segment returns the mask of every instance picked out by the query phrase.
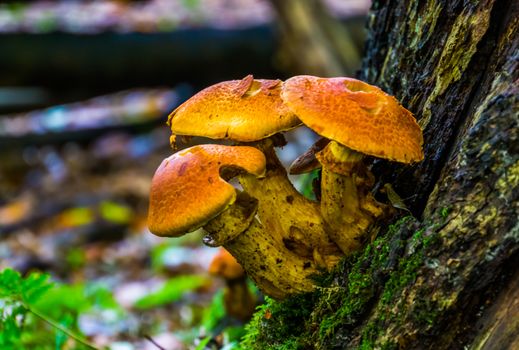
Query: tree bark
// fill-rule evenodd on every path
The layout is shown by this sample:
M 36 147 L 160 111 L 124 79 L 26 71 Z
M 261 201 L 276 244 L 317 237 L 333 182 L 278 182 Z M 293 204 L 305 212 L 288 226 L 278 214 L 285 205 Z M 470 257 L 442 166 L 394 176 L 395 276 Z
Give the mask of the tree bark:
M 493 81 L 501 74 L 517 74 L 513 61 L 516 61 L 518 3 L 512 0 L 458 1 L 374 1 L 369 18 L 369 35 L 360 79 L 373 83 L 389 93 L 396 95 L 404 106 L 414 112 L 424 132 L 425 160 L 413 168 L 388 167 L 380 162 L 376 168 L 383 181 L 393 183 L 398 193 L 409 199 L 408 203 L 416 214 L 420 214 L 448 159 L 463 138 L 465 129 L 470 125 L 470 120 L 488 95 L 497 92 L 492 87 Z M 511 75 L 507 82 L 516 82 Z
M 423 0 L 391 1 L 375 0 L 368 19 L 369 34 L 360 78 L 394 95 L 415 114 L 424 132 L 425 160 L 411 168 L 374 160 L 373 171 L 381 185 L 390 182 L 419 221 L 406 221 L 382 234 L 357 257 L 345 264 L 334 277 L 334 282 L 311 296 L 313 305 L 304 317 L 304 331 L 295 335 L 296 343 L 306 348 L 337 349 L 373 348 L 410 349 L 516 349 L 519 343 L 518 303 L 519 211 L 519 2 L 510 0 L 451 1 L 441 0 Z M 265 342 L 271 345 L 283 343 L 266 336 Z M 272 313 L 268 322 L 284 315 Z M 263 322 L 264 331 L 269 331 L 268 323 Z
M 375 1 L 368 21 L 370 31 L 361 78 L 397 96 L 404 105 L 414 112 L 424 131 L 425 160 L 411 169 L 379 163 L 374 166 L 380 182 L 391 182 L 396 190 L 407 200 L 409 208 L 425 222 L 442 222 L 442 227 L 434 233 L 441 242 L 425 252 L 426 262 L 416 271 L 416 279 L 402 290 L 401 295 L 391 307 L 391 313 L 398 314 L 398 320 L 380 322 L 380 315 L 388 309 L 378 307 L 364 322 L 374 321 L 386 329 L 371 341 L 377 346 L 396 338 L 400 347 L 409 348 L 453 349 L 472 344 L 471 348 L 503 349 L 510 348 L 519 340 L 519 325 L 517 321 L 504 322 L 500 315 L 510 306 L 498 301 L 493 311 L 481 313 L 495 298 L 509 300 L 514 298 L 512 290 L 504 296 L 499 296 L 502 285 L 518 285 L 516 280 L 507 281 L 506 276 L 517 270 L 519 239 L 519 203 L 519 137 L 518 132 L 519 94 L 519 53 L 518 48 L 519 2 L 498 1 L 458 1 Z M 433 324 L 417 323 L 417 300 L 427 300 L 427 311 L 434 311 Z M 490 329 L 478 330 L 476 322 L 479 318 Z M 440 219 L 447 209 L 449 213 L 445 220 Z
M 519 329 L 519 275 L 517 271 L 508 286 L 504 289 L 491 307 L 487 310 L 482 315 L 476 326 L 478 330 L 478 334 L 471 344 L 471 349 L 478 350 L 505 349 L 519 349 L 519 338 L 517 334 L 517 329 Z

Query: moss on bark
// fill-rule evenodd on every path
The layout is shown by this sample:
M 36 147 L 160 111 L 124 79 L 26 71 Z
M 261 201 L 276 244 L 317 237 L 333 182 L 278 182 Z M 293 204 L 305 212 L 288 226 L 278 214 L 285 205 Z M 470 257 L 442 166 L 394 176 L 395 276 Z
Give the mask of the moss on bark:
M 384 328 L 386 323 L 398 322 L 398 315 L 392 312 L 393 304 L 405 287 L 414 283 L 418 276 L 419 268 L 428 263 L 427 248 L 438 242 L 437 229 L 443 225 L 441 223 L 421 224 L 412 217 L 405 217 L 389 227 L 386 233 L 367 246 L 364 251 L 346 259 L 332 273 L 325 275 L 318 281 L 320 287 L 313 293 L 295 296 L 283 301 L 268 299 L 266 304 L 262 305 L 247 329 L 248 334 L 242 344 L 244 349 L 304 349 L 308 348 L 327 349 L 340 346 L 344 339 L 337 339 L 338 329 L 353 328 L 361 324 L 367 312 L 376 312 L 379 316 L 364 326 L 364 331 L 360 334 L 359 349 L 374 348 L 373 340 Z M 436 306 L 430 303 L 425 303 L 416 306 L 417 322 L 431 324 L 436 316 Z M 382 347 L 397 346 L 396 341 L 387 341 Z

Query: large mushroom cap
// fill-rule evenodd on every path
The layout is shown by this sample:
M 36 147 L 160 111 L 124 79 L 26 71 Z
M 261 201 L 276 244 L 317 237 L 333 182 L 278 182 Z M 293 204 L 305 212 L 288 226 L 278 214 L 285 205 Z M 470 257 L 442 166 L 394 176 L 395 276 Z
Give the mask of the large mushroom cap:
M 178 152 L 163 161 L 154 175 L 151 186 L 148 225 L 151 232 L 160 236 L 178 236 L 201 227 L 224 210 L 236 200 L 236 189 L 220 177 L 220 171 L 229 168 L 239 169 L 257 176 L 263 175 L 265 171 L 265 157 L 262 152 L 255 148 L 246 146 L 200 145 Z
M 387 159 L 408 163 L 423 160 L 423 153 L 421 147 L 423 143 L 423 138 L 421 130 L 411 112 L 401 106 L 395 98 L 385 93 L 379 88 L 355 79 L 342 77 L 336 78 L 322 78 L 311 76 L 296 76 L 287 80 L 283 85 L 281 97 L 291 110 L 296 113 L 303 123 L 322 136 L 334 140 L 343 145 L 354 150 L 365 154 Z
M 257 141 L 282 131 L 291 129 L 301 124 L 298 119 L 283 103 L 280 96 L 282 82 L 278 80 L 255 80 L 251 74 L 243 79 L 222 82 L 211 86 L 201 91 L 182 104 L 169 115 L 168 122 L 174 135 L 200 136 L 215 139 L 230 139 L 243 142 Z

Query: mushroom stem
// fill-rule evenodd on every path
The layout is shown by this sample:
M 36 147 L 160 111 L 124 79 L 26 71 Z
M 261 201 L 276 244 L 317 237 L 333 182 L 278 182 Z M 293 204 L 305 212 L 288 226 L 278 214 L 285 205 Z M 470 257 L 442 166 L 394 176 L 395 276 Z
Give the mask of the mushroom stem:
M 294 294 L 312 291 L 315 285 L 310 276 L 319 274 L 312 259 L 306 259 L 294 253 L 283 246 L 270 235 L 266 233 L 262 225 L 255 219 L 249 228 L 234 240 L 223 245 L 237 260 L 251 278 L 264 293 L 276 299 L 281 299 L 289 295 Z
M 246 274 L 242 267 L 230 253 L 222 247 L 214 257 L 209 267 L 208 271 L 211 275 L 219 277 L 225 280 L 226 285 L 223 290 L 224 304 L 227 315 L 238 319 L 244 322 L 249 320 L 254 312 L 255 306 L 255 298 L 249 289 L 247 283 Z
M 328 269 L 333 268 L 342 256 L 340 249 L 330 239 L 328 234 L 325 230 L 324 222 L 319 209 L 319 204 L 306 198 L 296 190 L 288 178 L 286 170 L 280 162 L 276 154 L 271 139 L 260 142 L 257 146 L 265 155 L 267 162 L 266 176 L 260 179 L 244 174 L 239 176 L 239 180 L 245 191 L 259 201 L 258 216 L 266 232 L 280 242 L 281 246 L 286 248 L 293 253 L 301 257 L 313 260 L 318 267 Z
M 251 317 L 253 315 L 256 304 L 254 296 L 249 289 L 245 275 L 237 279 L 225 279 L 226 286 L 224 289 L 224 306 L 227 314 L 240 320 L 243 322 L 247 322 Z
M 246 194 L 241 193 L 234 204 L 203 227 L 208 233 L 203 242 L 211 246 L 222 245 L 233 255 L 251 278 L 264 293 L 276 299 L 282 299 L 289 295 L 299 293 L 311 291 L 314 289 L 314 283 L 310 277 L 318 272 L 312 259 L 302 257 L 289 250 L 282 244 L 282 237 L 268 234 L 258 220 L 253 218 L 254 212 L 249 208 L 253 203 Z M 250 226 L 244 228 L 244 222 L 250 222 Z
M 331 239 L 338 245 L 345 254 L 349 254 L 361 246 L 361 240 L 372 227 L 376 220 L 388 211 L 389 207 L 376 201 L 370 191 L 374 181 L 373 176 L 363 162 L 363 155 L 331 140 L 329 145 L 321 152 L 317 156 L 322 165 L 321 196 L 321 212 L 329 229 Z

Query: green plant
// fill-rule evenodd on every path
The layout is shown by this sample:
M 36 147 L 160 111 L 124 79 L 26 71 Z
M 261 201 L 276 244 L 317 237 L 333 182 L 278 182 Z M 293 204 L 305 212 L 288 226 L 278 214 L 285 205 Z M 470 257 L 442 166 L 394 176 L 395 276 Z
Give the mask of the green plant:
M 61 349 L 70 338 L 75 345 L 74 349 L 82 349 L 86 348 L 97 349 L 94 345 L 90 343 L 75 330 L 68 328 L 77 322 L 71 314 L 60 315 L 59 321 L 54 320 L 37 307 L 43 296 L 50 292 L 55 285 L 49 281 L 49 274 L 33 273 L 24 278 L 16 271 L 12 269 L 5 269 L 0 274 L 0 349 L 4 350 L 15 349 L 19 350 L 30 349 L 48 349 L 50 343 L 54 349 Z M 71 348 L 70 344 L 66 347 Z

